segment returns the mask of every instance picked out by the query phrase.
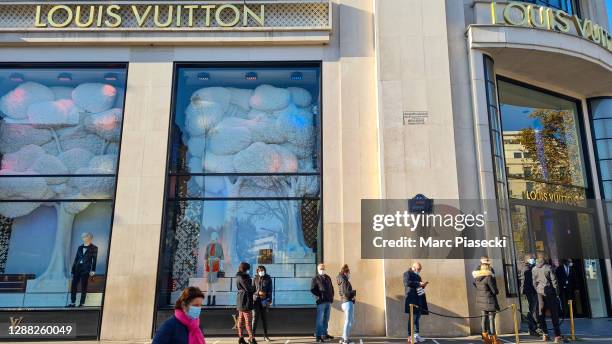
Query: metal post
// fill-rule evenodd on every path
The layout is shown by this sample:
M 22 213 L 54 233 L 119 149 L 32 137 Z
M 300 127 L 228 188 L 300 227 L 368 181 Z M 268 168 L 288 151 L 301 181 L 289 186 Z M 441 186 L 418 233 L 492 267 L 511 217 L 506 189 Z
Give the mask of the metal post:
M 414 305 L 412 304 L 408 305 L 410 306 L 410 333 L 411 343 L 415 344 L 414 335 Z
M 574 342 L 576 340 L 575 331 L 574 319 L 573 312 L 573 300 L 569 299 L 568 302 L 570 314 L 570 324 L 571 334 L 571 338 Z
M 512 309 L 513 319 L 515 336 L 515 340 L 516 344 L 519 344 L 520 342 L 519 331 L 519 325 L 517 315 L 517 307 L 516 303 L 511 305 Z

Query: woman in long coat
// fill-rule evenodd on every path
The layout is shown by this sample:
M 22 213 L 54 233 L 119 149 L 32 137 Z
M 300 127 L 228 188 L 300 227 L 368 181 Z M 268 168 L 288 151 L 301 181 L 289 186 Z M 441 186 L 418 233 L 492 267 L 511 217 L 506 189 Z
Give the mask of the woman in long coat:
M 476 305 L 478 309 L 480 309 L 482 317 L 481 316 L 482 339 L 485 344 L 498 344 L 500 343 L 496 335 L 495 322 L 495 318 L 496 312 L 500 310 L 497 298 L 498 290 L 493 270 L 491 266 L 490 261 L 486 256 L 481 259 L 481 264 L 477 270 L 473 271 L 474 282 L 473 283 L 476 289 Z
M 239 339 L 239 344 L 247 344 L 243 337 L 242 326 L 245 325 L 249 338 L 249 343 L 256 344 L 252 329 L 252 313 L 254 306 L 254 300 L 253 296 L 255 291 L 249 271 L 251 265 L 243 261 L 239 266 L 236 276 L 236 286 L 237 290 L 236 303 L 236 307 L 238 314 L 237 328 Z
M 429 282 L 423 282 L 420 273 L 422 267 L 420 263 L 415 262 L 409 270 L 404 273 L 403 277 L 403 281 L 405 289 L 405 293 L 406 297 L 405 302 L 405 313 L 410 313 L 410 304 L 417 306 L 413 308 L 413 316 L 414 336 L 415 342 L 423 342 L 424 340 L 419 334 L 420 315 L 428 315 L 428 307 L 425 292 L 425 288 Z M 408 327 L 408 332 L 409 336 L 408 343 L 411 343 L 412 338 L 411 325 L 409 322 Z

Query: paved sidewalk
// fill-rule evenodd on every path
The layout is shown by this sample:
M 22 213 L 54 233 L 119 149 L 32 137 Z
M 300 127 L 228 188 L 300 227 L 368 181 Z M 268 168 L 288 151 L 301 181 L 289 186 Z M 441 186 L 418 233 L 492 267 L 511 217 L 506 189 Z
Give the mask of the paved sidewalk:
M 585 343 L 612 344 L 612 318 L 607 318 L 603 319 L 576 319 L 576 341 L 567 341 L 570 343 Z M 477 344 L 482 343 L 479 336 L 473 336 L 462 338 L 427 338 L 425 343 L 436 344 Z M 406 338 L 370 337 L 354 337 L 355 344 L 399 344 L 406 343 Z M 274 337 L 272 344 L 310 344 L 314 343 L 314 337 Z M 96 341 L 62 342 L 55 341 L 48 343 L 59 344 L 143 344 L 151 342 L 94 342 Z M 206 344 L 237 344 L 237 339 L 230 337 L 225 337 L 215 338 L 209 337 Z M 538 338 L 529 336 L 525 333 L 520 334 L 520 344 L 542 344 L 543 342 Z M 499 337 L 504 344 L 515 344 L 515 339 L 514 335 L 504 335 Z M 569 340 L 569 321 L 564 321 L 562 325 L 562 333 L 567 335 Z M 28 342 L 14 342 L 12 343 L 26 344 Z M 260 344 L 267 344 L 263 340 L 258 342 Z M 328 344 L 335 344 L 339 341 L 332 341 Z

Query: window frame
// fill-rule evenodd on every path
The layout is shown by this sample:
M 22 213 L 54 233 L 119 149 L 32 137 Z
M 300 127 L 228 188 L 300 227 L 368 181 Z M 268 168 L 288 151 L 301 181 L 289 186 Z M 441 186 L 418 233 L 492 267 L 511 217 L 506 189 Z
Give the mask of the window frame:
M 101 61 L 97 62 L 75 61 L 73 62 L 0 62 L 0 70 L 9 69 L 32 70 L 52 69 L 60 72 L 64 69 L 81 70 L 85 71 L 95 69 L 122 69 L 125 76 L 125 82 L 123 85 L 123 91 L 124 103 L 122 109 L 122 115 L 120 129 L 120 137 L 117 143 L 118 149 L 115 174 L 40 174 L 35 177 L 43 177 L 47 176 L 60 177 L 97 177 L 114 178 L 114 185 L 112 197 L 103 199 L 58 199 L 40 200 L 44 203 L 63 202 L 86 202 L 107 203 L 111 203 L 111 209 L 107 247 L 106 268 L 107 266 L 106 276 L 104 280 L 100 307 L 89 308 L 85 311 L 94 311 L 98 312 L 98 321 L 95 328 L 96 332 L 96 336 L 89 336 L 75 337 L 75 340 L 100 340 L 102 322 L 104 311 L 108 280 L 108 269 L 111 253 L 114 224 L 119 172 L 124 134 L 124 125 L 126 116 L 127 94 L 129 78 L 129 61 Z M 67 310 L 55 310 L 55 308 L 29 308 L 0 308 L 1 313 L 15 311 L 28 313 L 33 312 L 53 314 L 55 312 L 63 313 Z M 29 199 L 27 200 L 0 200 L 0 202 L 10 203 L 17 202 L 31 202 L 36 200 Z M 13 176 L 9 175 L 4 177 L 13 178 L 18 178 L 17 174 Z M 28 177 L 28 175 L 21 175 L 21 177 Z M 34 340 L 33 337 L 29 340 Z
M 324 109 L 323 102 L 323 62 L 319 60 L 308 60 L 300 61 L 295 61 L 237 61 L 223 62 L 175 61 L 173 65 L 173 76 L 169 119 L 166 163 L 162 217 L 162 225 L 160 237 L 154 308 L 154 320 L 152 326 L 152 334 L 155 333 L 157 319 L 159 312 L 167 309 L 168 305 L 160 303 L 161 293 L 164 288 L 163 272 L 165 257 L 164 253 L 165 249 L 164 240 L 167 234 L 168 220 L 169 202 L 176 201 L 198 201 L 202 202 L 213 201 L 241 201 L 264 200 L 270 201 L 279 200 L 295 201 L 304 199 L 317 200 L 319 204 L 319 218 L 318 218 L 316 263 L 323 262 L 324 250 L 324 197 L 323 174 L 324 169 L 323 136 L 324 129 L 323 124 Z M 317 144 L 319 148 L 317 172 L 275 173 L 211 173 L 205 172 L 201 173 L 177 172 L 173 173 L 172 139 L 173 127 L 177 111 L 176 107 L 180 82 L 180 71 L 188 68 L 232 68 L 256 71 L 261 68 L 318 68 L 318 100 L 319 112 L 317 125 L 318 135 Z M 238 198 L 224 197 L 177 197 L 171 198 L 169 194 L 169 187 L 173 178 L 181 176 L 281 176 L 285 175 L 294 176 L 318 176 L 319 182 L 319 197 L 242 197 Z M 302 308 L 304 307 L 284 306 L 281 309 Z

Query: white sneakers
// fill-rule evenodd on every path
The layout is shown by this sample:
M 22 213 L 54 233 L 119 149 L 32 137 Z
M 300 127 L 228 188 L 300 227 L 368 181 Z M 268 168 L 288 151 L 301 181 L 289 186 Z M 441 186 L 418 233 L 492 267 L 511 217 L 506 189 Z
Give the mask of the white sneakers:
M 418 343 L 426 342 L 424 341 L 426 340 L 417 333 L 415 333 L 415 341 Z

